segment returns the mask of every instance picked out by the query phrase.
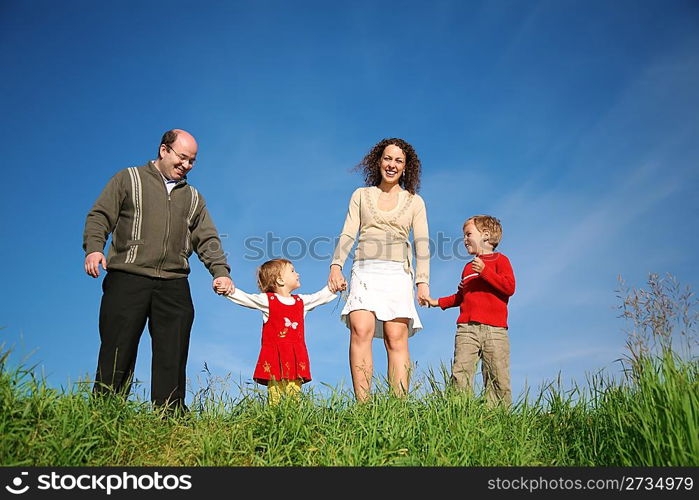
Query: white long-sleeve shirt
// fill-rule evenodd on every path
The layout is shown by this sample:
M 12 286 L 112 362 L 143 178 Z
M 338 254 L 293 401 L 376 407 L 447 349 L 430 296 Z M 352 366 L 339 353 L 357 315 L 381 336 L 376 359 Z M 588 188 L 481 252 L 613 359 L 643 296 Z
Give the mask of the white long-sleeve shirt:
M 263 323 L 266 323 L 269 317 L 269 303 L 267 293 L 248 294 L 237 287 L 233 293 L 225 296 L 228 299 L 235 303 L 245 307 L 261 311 L 263 316 Z M 336 298 L 337 294 L 331 292 L 326 285 L 324 288 L 317 292 L 312 294 L 300 294 L 298 295 L 302 300 L 304 304 L 304 318 L 307 312 L 319 306 L 330 302 Z M 293 297 L 286 297 L 279 294 L 275 294 L 278 300 L 285 305 L 293 305 L 295 301 Z

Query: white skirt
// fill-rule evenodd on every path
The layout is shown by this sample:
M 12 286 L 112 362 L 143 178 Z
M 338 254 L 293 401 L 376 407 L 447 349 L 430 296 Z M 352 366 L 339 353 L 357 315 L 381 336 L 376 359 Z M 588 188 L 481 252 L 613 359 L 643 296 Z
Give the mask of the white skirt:
M 416 309 L 411 274 L 407 273 L 402 262 L 379 260 L 360 260 L 353 263 L 351 274 L 349 293 L 341 314 L 341 320 L 349 327 L 349 312 L 356 310 L 367 310 L 373 312 L 376 318 L 374 338 L 383 338 L 383 322 L 399 318 L 409 318 L 408 335 L 410 337 L 423 328 Z

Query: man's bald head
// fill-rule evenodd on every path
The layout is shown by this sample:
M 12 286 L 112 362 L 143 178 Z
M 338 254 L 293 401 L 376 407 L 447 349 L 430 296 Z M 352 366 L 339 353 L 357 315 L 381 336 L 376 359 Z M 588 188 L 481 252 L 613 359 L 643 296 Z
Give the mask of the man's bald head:
M 173 129 L 166 132 L 162 137 L 158 152 L 158 159 L 154 162 L 156 167 L 165 178 L 178 181 L 186 178 L 186 174 L 193 168 L 195 162 L 198 148 L 197 142 L 191 134 L 181 129 Z
M 186 145 L 188 149 L 196 151 L 198 147 L 197 143 L 194 137 L 188 132 L 184 130 L 180 129 L 171 129 L 164 133 L 161 139 L 159 147 L 159 152 L 162 145 L 169 147 L 176 143 L 178 140 Z

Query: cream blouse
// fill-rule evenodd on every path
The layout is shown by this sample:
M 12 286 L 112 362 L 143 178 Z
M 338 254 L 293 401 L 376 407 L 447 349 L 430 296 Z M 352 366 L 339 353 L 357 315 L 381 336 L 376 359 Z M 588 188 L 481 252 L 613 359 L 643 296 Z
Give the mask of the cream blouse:
M 337 264 L 342 267 L 357 238 L 358 243 L 353 260 L 365 260 L 376 259 L 403 262 L 405 270 L 415 276 L 415 283 L 429 283 L 429 234 L 424 200 L 417 194 L 411 194 L 405 190 L 399 191 L 397 206 L 390 211 L 378 210 L 378 200 L 381 190 L 376 186 L 359 188 L 352 194 L 345 222 L 333 255 L 332 264 Z M 413 250 L 409 238 L 411 227 L 413 232 L 415 269 L 413 269 Z

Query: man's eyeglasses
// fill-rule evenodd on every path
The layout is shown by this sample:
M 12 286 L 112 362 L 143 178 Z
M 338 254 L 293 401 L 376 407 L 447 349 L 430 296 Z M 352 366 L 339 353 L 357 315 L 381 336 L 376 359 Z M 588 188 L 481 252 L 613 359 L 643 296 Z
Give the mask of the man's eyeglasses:
M 170 145 L 166 145 L 168 149 L 174 153 L 179 157 L 181 161 L 186 162 L 188 162 L 193 167 L 196 161 L 196 158 L 193 159 L 188 157 L 187 155 L 181 154 L 174 150 Z

